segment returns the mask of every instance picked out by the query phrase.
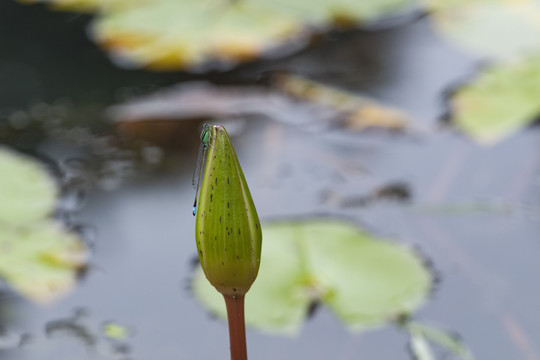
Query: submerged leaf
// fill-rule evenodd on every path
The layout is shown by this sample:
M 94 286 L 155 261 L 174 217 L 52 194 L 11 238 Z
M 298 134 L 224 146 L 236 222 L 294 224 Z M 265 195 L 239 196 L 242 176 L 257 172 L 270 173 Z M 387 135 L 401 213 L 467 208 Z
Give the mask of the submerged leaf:
M 284 1 L 253 0 L 249 1 L 187 0 L 20 0 L 26 2 L 47 2 L 66 9 L 97 12 L 98 16 L 92 27 L 92 34 L 97 41 L 123 63 L 156 69 L 180 69 L 199 65 L 212 60 L 228 63 L 254 59 L 284 45 L 302 45 L 314 31 L 324 30 L 330 25 L 336 24 L 349 26 L 372 20 L 415 3 L 415 0 L 378 0 L 364 1 L 342 0 L 320 0 L 315 2 L 306 0 Z
M 483 72 L 475 81 L 459 90 L 451 100 L 453 119 L 457 126 L 474 139 L 480 143 L 489 144 L 496 142 L 514 133 L 534 120 L 536 115 L 540 113 L 540 103 L 537 95 L 540 91 L 540 57 L 534 57 L 519 62 L 496 65 Z
M 273 223 L 264 227 L 265 244 L 258 278 L 246 299 L 246 324 L 263 330 L 288 334 L 298 332 L 312 302 L 323 302 L 352 330 L 380 325 L 396 314 L 412 312 L 420 306 L 430 290 L 431 276 L 415 253 L 404 247 L 374 238 L 347 222 L 327 220 Z M 204 306 L 221 316 L 225 316 L 225 309 L 220 298 L 206 282 L 200 269 L 193 279 L 194 292 Z
M 58 192 L 57 186 L 52 178 L 41 164 L 28 157 L 0 147 L 0 223 L 21 224 L 41 219 L 52 213 L 54 209 Z
M 117 125 L 121 136 L 131 138 L 142 138 L 164 146 L 179 146 L 178 136 L 191 132 L 189 128 L 196 121 L 178 121 L 183 120 L 242 118 L 267 118 L 289 124 L 302 125 L 306 124 L 334 128 L 340 125 L 351 131 L 361 131 L 373 128 L 382 128 L 392 130 L 414 130 L 415 126 L 411 117 L 403 112 L 364 96 L 347 92 L 333 87 L 298 76 L 281 74 L 273 77 L 272 87 L 268 89 L 261 86 L 219 86 L 201 82 L 186 83 L 133 99 L 126 103 L 111 107 L 108 112 L 110 117 Z
M 274 77 L 274 84 L 288 95 L 328 107 L 341 115 L 340 117 L 344 118 L 344 124 L 347 129 L 354 131 L 361 131 L 371 128 L 384 128 L 392 130 L 404 130 L 410 121 L 407 115 L 401 111 L 382 104 L 372 99 L 360 95 L 354 94 L 314 81 L 294 75 L 283 74 Z

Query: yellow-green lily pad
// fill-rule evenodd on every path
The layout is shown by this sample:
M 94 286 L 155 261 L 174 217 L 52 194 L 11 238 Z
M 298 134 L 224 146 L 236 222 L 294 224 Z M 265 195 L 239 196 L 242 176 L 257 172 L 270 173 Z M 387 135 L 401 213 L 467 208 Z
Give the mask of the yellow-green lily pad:
M 518 59 L 531 53 L 540 51 L 540 2 L 533 0 L 512 1 L 502 0 L 425 0 L 432 13 L 436 29 L 447 38 L 471 52 L 483 57 L 498 61 L 505 61 Z
M 258 278 L 246 296 L 246 323 L 252 327 L 267 331 L 292 335 L 299 331 L 311 304 L 317 302 L 324 304 L 352 331 L 383 324 L 398 314 L 413 312 L 423 303 L 431 288 L 432 276 L 416 253 L 407 247 L 373 237 L 352 224 L 344 221 L 324 219 L 272 223 L 263 226 L 264 244 Z M 193 291 L 204 307 L 223 318 L 226 313 L 222 297 L 206 280 L 199 268 L 193 277 Z
M 49 303 L 66 294 L 76 283 L 77 270 L 81 269 L 86 264 L 87 258 L 87 248 L 77 235 L 66 231 L 62 225 L 50 220 L 45 221 L 25 226 L 8 226 L 0 225 L 0 274 L 12 288 L 22 295 L 36 302 L 45 304 Z
M 0 223 L 19 224 L 27 223 L 33 221 L 43 218 L 52 213 L 55 207 L 58 191 L 55 180 L 50 176 L 44 166 L 27 156 L 0 147 Z
M 457 126 L 480 144 L 490 144 L 500 141 L 530 123 L 540 111 L 540 107 L 536 95 L 540 87 L 540 10 L 540 3 L 536 0 L 511 1 L 499 0 L 425 0 L 426 6 L 430 9 L 436 30 L 452 41 L 470 52 L 488 60 L 491 66 L 482 71 L 470 84 L 460 89 L 452 100 L 453 110 L 453 117 Z
M 46 2 L 63 9 L 98 13 L 91 32 L 96 41 L 111 53 L 121 64 L 158 69 L 181 69 L 197 66 L 207 62 L 217 60 L 222 63 L 235 63 L 260 57 L 275 49 L 287 44 L 302 44 L 302 40 L 307 40 L 311 33 L 321 31 L 334 24 L 353 25 L 376 19 L 388 13 L 396 12 L 414 4 L 417 0 L 383 0 L 355 1 L 351 0 L 285 1 L 253 0 L 247 1 L 191 0 L 19 0 L 25 2 Z
M 540 102 L 537 97 L 540 92 L 540 57 L 532 57 L 519 62 L 507 63 L 492 66 L 480 74 L 474 81 L 458 90 L 451 100 L 451 104 L 454 122 L 459 128 L 476 141 L 483 144 L 492 144 L 516 132 L 526 125 L 532 122 L 540 112 Z
M 44 166 L 29 157 L 0 147 L 0 200 L 0 271 L 0 276 L 18 293 L 38 303 L 48 303 L 60 297 L 73 287 L 76 282 L 77 272 L 87 263 L 87 248 L 83 241 L 74 233 L 67 231 L 63 225 L 49 217 L 55 208 L 58 192 L 56 183 Z

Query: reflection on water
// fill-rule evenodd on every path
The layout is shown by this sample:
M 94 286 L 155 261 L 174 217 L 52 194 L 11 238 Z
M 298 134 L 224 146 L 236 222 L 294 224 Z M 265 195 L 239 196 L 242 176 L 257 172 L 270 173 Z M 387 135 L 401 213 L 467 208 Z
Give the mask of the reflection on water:
M 50 321 L 44 324 L 43 328 L 32 333 L 20 333 L 13 330 L 0 329 L 0 350 L 6 350 L 20 348 L 21 354 L 34 354 L 43 358 L 63 353 L 62 349 L 75 345 L 85 350 L 81 354 L 87 353 L 83 358 L 96 358 L 114 360 L 124 360 L 131 359 L 133 354 L 132 346 L 129 342 L 134 333 L 132 329 L 126 328 L 124 336 L 113 336 L 105 330 L 113 324 L 118 328 L 124 328 L 121 324 L 109 322 L 101 322 L 93 317 L 89 310 L 84 308 L 73 309 L 73 315 L 68 317 Z
M 71 336 L 77 339 L 84 345 L 88 347 L 94 347 L 97 342 L 97 338 L 88 328 L 86 323 L 88 319 L 89 315 L 88 311 L 85 309 L 76 309 L 73 316 L 65 319 L 61 319 L 48 322 L 45 326 L 45 333 L 48 338 Z
M 29 334 L 16 332 L 16 331 L 1 327 L 0 330 L 0 350 L 7 350 L 19 347 L 25 345 L 31 339 L 31 335 Z
M 335 189 L 324 191 L 321 195 L 322 201 L 328 204 L 345 208 L 350 207 L 363 207 L 373 205 L 377 202 L 382 201 L 393 201 L 397 203 L 407 203 L 412 197 L 412 195 L 408 185 L 404 182 L 398 182 L 390 182 L 370 190 L 365 194 L 360 195 L 352 194 L 338 194 Z

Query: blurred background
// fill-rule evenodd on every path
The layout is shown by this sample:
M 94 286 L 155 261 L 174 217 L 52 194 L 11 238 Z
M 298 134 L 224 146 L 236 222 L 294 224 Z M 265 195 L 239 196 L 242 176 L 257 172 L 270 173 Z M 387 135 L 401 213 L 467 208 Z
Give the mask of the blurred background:
M 8 269 L 9 251 L 0 245 L 0 321 L 0 359 L 215 359 L 228 357 L 227 324 L 209 313 L 190 289 L 195 257 L 192 174 L 195 169 L 202 123 L 222 123 L 229 131 L 262 222 L 318 218 L 346 219 L 368 233 L 413 248 L 429 266 L 436 283 L 424 304 L 411 317 L 458 336 L 476 359 L 540 359 L 540 289 L 537 285 L 540 220 L 540 132 L 534 122 L 539 111 L 540 71 L 535 55 L 537 23 L 510 34 L 508 29 L 493 31 L 491 24 L 504 17 L 517 30 L 520 16 L 540 9 L 526 1 L 527 8 L 501 8 L 498 0 L 485 8 L 443 2 L 383 1 L 352 10 L 328 5 L 291 4 L 292 10 L 273 19 L 273 11 L 287 5 L 278 1 L 270 10 L 243 8 L 214 26 L 208 9 L 187 1 L 160 0 L 153 4 L 59 1 L 57 5 L 0 0 L 0 148 L 42 165 L 58 186 L 52 218 L 83 241 L 90 255 L 84 264 L 76 263 L 77 282 L 69 285 L 67 294 L 46 290 L 55 299 L 44 306 L 19 285 Z M 318 306 L 293 337 L 249 327 L 248 350 L 253 359 L 412 359 L 410 334 L 389 322 L 362 332 L 352 332 L 324 306 Z M 467 358 L 453 346 L 433 346 L 434 359 Z M 461 40 L 476 36 L 482 44 L 486 32 L 495 50 L 481 48 Z M 1 220 L 0 243 L 10 234 Z M 0 166 L 0 177 L 9 178 L 9 168 Z M 477 22 L 479 14 L 492 16 Z M 485 26 L 478 31 L 469 22 Z

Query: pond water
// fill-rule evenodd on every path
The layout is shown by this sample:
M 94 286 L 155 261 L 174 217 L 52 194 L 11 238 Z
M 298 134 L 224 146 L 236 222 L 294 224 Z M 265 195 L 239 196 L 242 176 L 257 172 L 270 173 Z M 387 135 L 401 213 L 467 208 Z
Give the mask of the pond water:
M 466 78 L 478 64 L 434 35 L 426 18 L 379 32 L 356 32 L 324 43 L 277 63 L 251 64 L 229 74 L 214 74 L 213 80 L 254 79 L 263 71 L 277 68 L 293 70 L 376 98 L 408 111 L 429 134 L 349 133 L 340 129 L 309 129 L 260 118 L 242 122 L 232 139 L 262 220 L 324 215 L 348 218 L 363 225 L 369 232 L 417 247 L 430 260 L 440 280 L 427 304 L 414 315 L 417 319 L 459 333 L 478 359 L 540 359 L 540 290 L 536 284 L 539 276 L 540 184 L 539 129 L 532 127 L 493 147 L 481 147 L 437 123 L 446 110 L 442 93 L 458 80 Z M 6 292 L 0 293 L 0 327 L 9 330 L 16 339 L 22 333 L 24 345 L 0 351 L 0 359 L 213 359 L 229 357 L 227 325 L 207 314 L 190 293 L 189 280 L 196 254 L 191 206 L 194 194 L 190 183 L 196 156 L 196 131 L 191 131 L 178 141 L 190 143 L 181 151 L 164 155 L 167 166 L 141 169 L 114 186 L 85 188 L 84 202 L 71 221 L 86 225 L 94 232 L 92 264 L 76 289 L 62 301 L 44 309 Z M 103 105 L 113 102 L 120 88 L 152 89 L 196 76 L 117 70 L 84 38 L 84 18 L 5 3 L 0 3 L 0 38 L 6 46 L 0 54 L 0 104 L 4 112 L 28 106 L 31 101 L 73 97 L 74 108 L 87 101 Z M 248 350 L 252 359 L 409 359 L 406 334 L 391 326 L 361 333 L 351 333 L 323 306 L 305 324 L 299 336 L 291 339 L 248 329 Z M 88 155 L 75 143 L 38 137 L 26 147 L 63 165 Z M 410 200 L 381 199 L 366 205 L 357 200 L 382 186 L 395 183 L 406 184 Z M 110 321 L 128 328 L 123 341 L 104 338 L 103 325 Z M 73 53 L 64 51 L 69 39 L 81 49 Z M 94 163 L 81 162 L 89 175 Z M 56 45 L 52 48 L 36 45 L 42 41 Z M 13 19 L 29 19 L 17 27 Z M 50 40 L 57 34 L 62 41 Z

